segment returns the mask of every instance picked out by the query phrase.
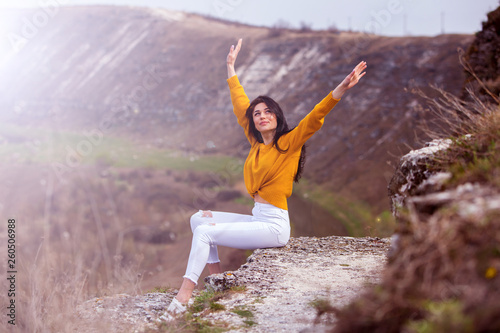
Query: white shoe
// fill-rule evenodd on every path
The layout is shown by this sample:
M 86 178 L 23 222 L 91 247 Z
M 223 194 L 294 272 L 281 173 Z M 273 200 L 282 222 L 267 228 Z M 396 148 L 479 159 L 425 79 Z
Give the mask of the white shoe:
M 179 315 L 187 311 L 187 307 L 181 303 L 174 297 L 171 302 L 164 314 L 157 319 L 160 321 L 166 321 L 168 322 L 173 320 Z

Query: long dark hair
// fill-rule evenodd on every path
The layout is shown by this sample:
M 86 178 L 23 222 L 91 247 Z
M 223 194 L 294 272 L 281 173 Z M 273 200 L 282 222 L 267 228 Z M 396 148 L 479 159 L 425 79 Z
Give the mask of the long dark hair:
M 246 111 L 246 116 L 249 122 L 249 132 L 258 142 L 263 143 L 263 139 L 261 133 L 256 128 L 253 119 L 253 114 L 255 106 L 263 102 L 275 116 L 277 121 L 277 125 L 275 135 L 273 140 L 273 144 L 280 153 L 285 153 L 289 150 L 279 146 L 278 141 L 282 135 L 289 133 L 292 129 L 289 128 L 282 110 L 278 103 L 271 98 L 270 97 L 261 95 L 254 99 L 250 104 Z M 303 170 L 306 158 L 306 145 L 304 144 L 301 149 L 301 152 L 294 181 L 298 182 L 302 175 Z

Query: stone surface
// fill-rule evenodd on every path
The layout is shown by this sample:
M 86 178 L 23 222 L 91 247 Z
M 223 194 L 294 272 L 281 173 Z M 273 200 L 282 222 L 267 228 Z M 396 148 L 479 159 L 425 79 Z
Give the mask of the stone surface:
M 376 283 L 383 268 L 389 244 L 389 239 L 338 237 L 333 236 L 322 238 L 303 237 L 291 239 L 285 248 L 261 249 L 257 250 L 248 258 L 248 262 L 236 271 L 207 277 L 206 284 L 220 289 L 243 284 L 248 290 L 241 294 L 237 293 L 221 302 L 228 309 L 239 307 L 248 308 L 254 315 L 253 319 L 257 324 L 251 327 L 245 327 L 244 319 L 229 311 L 211 313 L 206 315 L 207 319 L 225 321 L 236 327 L 235 332 L 298 332 L 308 331 L 319 332 L 327 330 L 332 322 L 322 318 L 316 323 L 316 310 L 309 304 L 316 300 L 328 300 L 334 307 L 341 307 L 348 304 L 366 285 Z
M 77 309 L 80 318 L 84 324 L 79 326 L 78 332 L 84 333 L 99 332 L 139 332 L 144 331 L 147 327 L 152 328 L 156 326 L 155 321 L 164 311 L 174 296 L 174 292 L 168 293 L 149 293 L 144 295 L 134 296 L 123 294 L 104 297 L 98 297 L 90 300 L 80 305 Z
M 438 189 L 445 180 L 449 178 L 449 174 L 442 172 L 430 172 L 428 166 L 433 164 L 433 159 L 436 153 L 449 148 L 452 142 L 448 139 L 436 139 L 426 144 L 426 147 L 416 150 L 412 150 L 401 158 L 398 166 L 388 186 L 389 195 L 391 202 L 391 210 L 394 216 L 398 218 L 398 210 L 406 205 L 406 199 L 426 187 L 428 191 L 430 187 Z
M 333 318 L 317 318 L 315 309 L 309 303 L 319 300 L 327 300 L 335 307 L 345 306 L 362 291 L 365 286 L 376 283 L 385 263 L 389 240 L 376 238 L 357 238 L 332 236 L 323 238 L 308 237 L 292 238 L 284 248 L 257 249 L 238 270 L 207 277 L 206 282 L 207 288 L 215 288 L 222 290 L 235 286 L 246 286 L 245 292 L 230 292 L 217 302 L 225 306 L 225 310 L 215 312 L 207 310 L 199 314 L 204 319 L 214 322 L 226 322 L 231 328 L 229 332 L 321 332 L 329 329 Z M 147 329 L 156 327 L 155 321 L 163 312 L 175 295 L 175 291 L 167 293 L 153 293 L 139 296 L 121 295 L 92 299 L 78 307 L 79 317 L 88 324 L 81 325 L 79 332 L 105 331 L 110 332 L 141 332 Z M 254 317 L 243 317 L 232 311 L 236 309 L 249 310 Z
M 421 215 L 430 215 L 439 208 L 446 206 L 453 207 L 462 218 L 484 218 L 491 212 L 500 209 L 500 195 L 497 190 L 490 186 L 478 184 L 465 183 L 454 188 L 439 192 L 435 192 L 410 198 L 407 199 L 407 205 L 413 214 Z
M 438 139 L 430 142 L 423 148 L 411 151 L 402 157 L 388 188 L 391 202 L 391 209 L 395 217 L 399 217 L 398 210 L 404 207 L 409 209 L 414 216 L 424 219 L 438 209 L 444 206 L 453 207 L 463 217 L 483 217 L 500 206 L 500 196 L 495 188 L 487 184 L 478 184 L 466 183 L 453 188 L 444 189 L 443 184 L 451 178 L 451 173 L 443 171 L 430 171 L 428 167 L 434 164 L 434 155 L 440 151 L 450 148 L 452 141 L 448 139 Z

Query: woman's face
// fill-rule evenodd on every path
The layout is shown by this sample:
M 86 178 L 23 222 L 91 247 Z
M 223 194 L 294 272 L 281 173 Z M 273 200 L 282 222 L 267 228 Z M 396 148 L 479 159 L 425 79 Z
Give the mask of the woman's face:
M 275 114 L 269 109 L 265 103 L 260 103 L 255 106 L 253 113 L 253 119 L 256 129 L 262 134 L 268 132 L 275 131 L 277 126 L 277 120 Z

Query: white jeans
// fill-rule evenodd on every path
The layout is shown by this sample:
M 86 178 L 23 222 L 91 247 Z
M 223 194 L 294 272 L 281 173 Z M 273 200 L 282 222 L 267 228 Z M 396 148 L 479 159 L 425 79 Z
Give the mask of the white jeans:
M 222 212 L 211 212 L 213 217 L 202 217 L 201 211 L 193 215 L 190 220 L 193 233 L 192 245 L 187 267 L 184 277 L 189 279 L 196 284 L 204 268 L 207 263 L 216 263 L 220 261 L 218 256 L 217 245 L 225 246 L 233 248 L 253 250 L 258 248 L 281 247 L 287 244 L 290 237 L 290 227 L 288 211 L 276 207 L 270 204 L 255 203 L 251 216 L 247 215 Z

